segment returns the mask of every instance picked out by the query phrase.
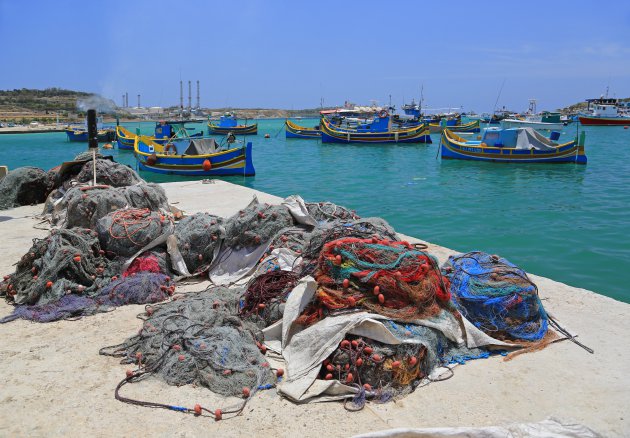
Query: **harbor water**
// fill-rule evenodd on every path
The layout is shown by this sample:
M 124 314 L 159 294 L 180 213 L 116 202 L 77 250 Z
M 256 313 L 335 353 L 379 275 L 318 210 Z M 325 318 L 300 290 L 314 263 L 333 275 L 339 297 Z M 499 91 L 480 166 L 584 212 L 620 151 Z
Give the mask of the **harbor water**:
M 259 120 L 258 136 L 247 137 L 254 145 L 255 178 L 229 177 L 224 180 L 283 197 L 298 193 L 309 202 L 327 200 L 356 210 L 362 217 L 377 216 L 385 218 L 397 231 L 460 251 L 479 250 L 502 255 L 530 272 L 575 286 L 592 290 L 625 302 L 630 302 L 630 149 L 630 131 L 619 127 L 580 127 L 586 134 L 587 165 L 561 164 L 503 164 L 440 160 L 438 154 L 439 135 L 432 135 L 433 144 L 380 145 L 349 145 L 323 144 L 317 140 L 287 140 L 284 136 L 284 120 Z M 0 165 L 7 165 L 11 169 L 22 166 L 35 166 L 49 169 L 85 150 L 86 144 L 67 142 L 65 133 L 0 135 Z M 113 150 L 102 153 L 113 155 L 117 161 L 136 167 L 132 151 Z M 143 172 L 142 177 L 150 181 L 167 182 L 184 180 L 179 176 L 164 176 Z M 154 122 L 123 124 L 133 131 L 140 127 L 142 133 L 152 134 Z M 576 125 L 568 125 L 559 141 L 567 141 L 576 135 Z M 314 126 L 317 119 L 296 121 L 305 126 Z

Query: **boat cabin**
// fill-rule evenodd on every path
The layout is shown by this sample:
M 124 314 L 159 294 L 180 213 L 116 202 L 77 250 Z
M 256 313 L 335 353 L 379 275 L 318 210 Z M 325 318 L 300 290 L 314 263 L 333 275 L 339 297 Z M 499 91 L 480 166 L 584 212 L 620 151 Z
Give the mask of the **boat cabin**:
M 235 116 L 231 113 L 226 113 L 220 117 L 218 127 L 223 128 L 232 128 L 237 126 L 237 120 Z
M 485 129 L 480 144 L 490 147 L 499 147 L 521 149 L 527 149 L 548 150 L 553 149 L 556 144 L 548 138 L 539 133 L 532 128 L 489 128 Z

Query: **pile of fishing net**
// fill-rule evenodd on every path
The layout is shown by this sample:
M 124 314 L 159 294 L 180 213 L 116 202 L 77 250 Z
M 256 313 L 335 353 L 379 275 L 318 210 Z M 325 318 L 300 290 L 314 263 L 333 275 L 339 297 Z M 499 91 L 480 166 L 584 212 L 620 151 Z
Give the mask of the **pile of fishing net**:
M 39 322 L 50 322 L 65 319 L 80 317 L 108 311 L 119 306 L 131 304 L 145 304 L 154 303 L 166 300 L 172 293 L 174 289 L 170 282 L 170 278 L 160 273 L 148 272 L 137 272 L 123 278 L 114 280 L 93 296 L 74 294 L 66 294 L 57 300 L 38 305 L 23 305 L 17 306 L 12 314 L 0 319 L 0 323 L 5 323 L 19 318 Z
M 442 268 L 451 283 L 452 302 L 462 315 L 481 330 L 494 338 L 509 341 L 538 341 L 544 338 L 548 329 L 548 317 L 539 298 L 537 288 L 524 271 L 502 257 L 481 252 L 472 252 L 460 255 L 451 256 Z
M 450 299 L 448 280 L 442 276 L 434 257 L 406 242 L 373 239 L 343 238 L 325 244 L 321 252 L 315 277 L 318 285 L 315 303 L 308 307 L 300 318 L 299 323 L 309 325 L 320 319 L 326 314 L 343 309 L 361 308 L 397 320 L 409 321 L 434 316 L 447 306 Z
M 117 187 L 129 186 L 144 182 L 134 170 L 128 166 L 121 164 L 109 159 L 96 159 L 96 180 L 97 184 L 108 185 L 108 186 Z M 76 180 L 83 183 L 92 182 L 94 173 L 94 163 L 88 160 L 83 166 L 81 170 L 76 177 Z
M 259 389 L 265 389 L 275 382 L 270 366 L 260 349 L 261 334 L 255 324 L 238 317 L 238 302 L 242 291 L 220 287 L 215 287 L 202 292 L 186 294 L 170 302 L 147 307 L 143 326 L 138 335 L 132 337 L 122 344 L 102 349 L 100 353 L 123 358 L 122 363 L 139 365 L 134 375 L 148 373 L 158 376 L 169 384 L 178 386 L 188 384 L 204 386 L 216 393 L 227 396 L 243 396 L 244 388 L 248 388 L 247 397 L 252 395 Z
M 268 272 L 255 276 L 248 284 L 240 304 L 239 314 L 241 318 L 251 318 L 262 321 L 262 326 L 266 327 L 281 319 L 284 313 L 284 308 L 287 297 L 296 285 L 300 277 L 296 273 L 289 271 L 277 270 L 273 270 Z
M 281 230 L 294 224 L 293 218 L 288 209 L 284 206 L 274 206 L 267 204 L 260 204 L 255 198 L 247 207 L 225 221 L 225 227 L 226 233 L 223 245 L 230 248 L 237 250 L 244 248 L 256 247 L 262 244 L 266 244 Z
M 400 339 L 400 343 L 390 344 L 354 335 L 346 335 L 337 348 L 323 361 L 317 378 L 325 380 L 337 380 L 347 385 L 355 387 L 359 390 L 353 401 L 356 409 L 362 407 L 367 397 L 382 402 L 408 394 L 424 381 L 429 378 L 436 368 L 448 366 L 454 363 L 464 363 L 469 360 L 489 357 L 491 353 L 485 349 L 473 348 L 458 345 L 436 329 L 415 324 L 401 324 L 388 320 L 382 321 L 388 329 Z
M 168 201 L 163 188 L 156 184 L 139 184 L 132 186 L 115 188 L 103 186 L 94 186 L 72 187 L 63 195 L 63 199 L 56 201 L 45 209 L 52 213 L 52 223 L 68 228 L 75 227 L 95 228 L 99 220 L 113 211 L 127 207 L 155 211 L 163 210 L 168 212 Z
M 224 221 L 222 218 L 206 213 L 198 213 L 187 217 L 178 222 L 175 226 L 174 233 L 177 239 L 178 247 L 188 269 L 192 273 L 199 273 L 205 271 L 215 258 L 220 248 L 222 239 L 225 235 Z
M 33 167 L 21 167 L 9 172 L 0 182 L 0 210 L 8 209 L 20 206 L 37 204 L 45 201 L 51 189 L 51 182 L 46 172 L 41 169 Z
M 356 213 L 356 212 L 330 202 L 320 202 L 316 203 L 306 203 L 306 205 L 308 212 L 318 223 L 321 222 L 340 220 L 348 221 L 351 220 L 356 220 L 360 218 Z
M 148 209 L 119 209 L 99 219 L 96 228 L 101 246 L 106 251 L 107 255 L 128 257 L 134 254 L 164 234 L 170 234 L 172 230 L 172 222 L 161 213 L 153 212 Z
M 46 238 L 33 240 L 33 245 L 17 264 L 15 273 L 6 277 L 0 285 L 0 293 L 6 296 L 17 304 L 44 304 L 56 300 L 69 293 L 95 295 L 98 288 L 105 286 L 119 271 L 122 263 L 107 259 L 99 243 L 97 232 L 87 229 L 75 228 L 54 230 Z

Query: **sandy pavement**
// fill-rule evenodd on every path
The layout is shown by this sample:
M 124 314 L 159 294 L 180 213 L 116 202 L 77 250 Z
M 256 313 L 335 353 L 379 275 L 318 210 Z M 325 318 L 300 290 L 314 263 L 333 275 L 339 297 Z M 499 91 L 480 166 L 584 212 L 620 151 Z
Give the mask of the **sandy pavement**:
M 592 355 L 570 342 L 561 342 L 539 352 L 522 355 L 507 363 L 498 357 L 470 362 L 457 368 L 451 379 L 422 388 L 398 402 L 383 404 L 370 403 L 359 413 L 346 412 L 341 403 L 320 403 L 297 405 L 281 398 L 272 390 L 259 392 L 238 417 L 218 422 L 170 411 L 132 406 L 116 401 L 113 396 L 115 386 L 124 377 L 127 367 L 119 364 L 118 359 L 98 355 L 100 347 L 119 343 L 138 330 L 141 324 L 136 317 L 143 306 L 129 306 L 79 320 L 40 324 L 20 320 L 0 326 L 0 366 L 4 373 L 0 390 L 0 436 L 226 436 L 349 436 L 356 433 L 398 427 L 475 426 L 538 421 L 550 416 L 580 422 L 607 436 L 630 436 L 630 388 L 629 365 L 630 305 L 581 289 L 571 287 L 542 277 L 533 276 L 547 310 L 596 352 Z M 224 216 L 233 214 L 249 202 L 254 191 L 223 182 L 208 184 L 185 182 L 164 185 L 171 202 L 188 212 L 207 211 Z M 13 272 L 13 264 L 29 249 L 32 238 L 46 236 L 46 231 L 34 229 L 38 221 L 30 217 L 42 210 L 39 206 L 0 211 L 0 275 Z M 225 400 L 206 389 L 187 386 L 176 388 L 152 378 L 146 381 L 125 387 L 125 395 L 177 405 L 192 406 L 196 403 L 215 408 L 230 405 L 234 400 Z M 453 251 L 432 245 L 429 250 L 443 259 Z M 260 202 L 278 202 L 278 198 L 258 192 Z M 0 317 L 10 313 L 12 307 L 1 301 Z M 203 289 L 203 285 L 179 287 L 179 291 Z

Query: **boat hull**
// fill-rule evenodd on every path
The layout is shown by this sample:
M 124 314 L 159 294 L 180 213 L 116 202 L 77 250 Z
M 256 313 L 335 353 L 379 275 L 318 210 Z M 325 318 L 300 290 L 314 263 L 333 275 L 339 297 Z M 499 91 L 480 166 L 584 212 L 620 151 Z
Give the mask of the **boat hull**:
M 505 119 L 500 122 L 502 128 L 522 128 L 529 127 L 537 130 L 560 131 L 566 127 L 564 123 L 533 122 L 522 120 Z
M 135 135 L 126 129 L 118 125 L 116 129 L 117 139 L 117 143 L 119 150 L 133 150 L 134 146 L 135 139 Z
M 83 130 L 79 131 L 77 130 L 67 129 L 65 131 L 67 135 L 68 140 L 72 142 L 88 142 L 88 132 Z M 99 142 L 110 142 L 116 140 L 116 135 L 114 131 L 105 131 L 107 132 L 97 134 L 97 138 Z
M 579 120 L 582 125 L 587 126 L 630 126 L 630 118 L 626 117 L 610 118 L 601 117 L 597 117 L 579 116 Z
M 448 126 L 447 124 L 446 128 L 449 129 L 455 132 L 472 133 L 476 133 L 480 132 L 480 120 L 476 120 L 465 124 Z M 445 128 L 439 124 L 429 124 L 429 128 L 431 133 L 441 133 Z
M 579 146 L 575 141 L 570 142 L 560 145 L 553 151 L 545 151 L 496 147 L 488 146 L 481 146 L 480 144 L 468 145 L 464 142 L 459 142 L 452 139 L 447 132 L 443 132 L 440 142 L 440 151 L 442 159 L 452 159 L 478 161 L 512 163 L 569 163 L 586 164 L 587 160 L 583 146 Z
M 410 143 L 432 143 L 429 130 L 426 125 L 422 125 L 416 128 L 398 131 L 376 132 L 365 132 L 337 131 L 331 128 L 328 121 L 322 119 L 321 130 L 321 139 L 323 143 L 343 143 L 347 144 L 351 143 L 364 144 L 387 144 Z
M 232 175 L 247 176 L 255 176 L 255 171 L 252 158 L 252 143 L 248 142 L 246 146 L 212 154 L 191 156 L 155 154 L 139 151 L 138 139 L 134 147 L 134 153 L 140 170 L 148 171 L 161 174 L 191 176 L 228 176 Z M 212 164 L 209 170 L 204 169 L 204 163 L 207 159 Z
M 285 138 L 311 139 L 319 139 L 321 136 L 321 132 L 319 129 L 303 127 L 292 122 L 287 120 L 285 124 Z
M 212 123 L 208 123 L 209 134 L 220 135 L 226 135 L 231 132 L 235 135 L 257 135 L 257 124 L 249 125 L 245 125 L 230 127 L 221 127 Z

